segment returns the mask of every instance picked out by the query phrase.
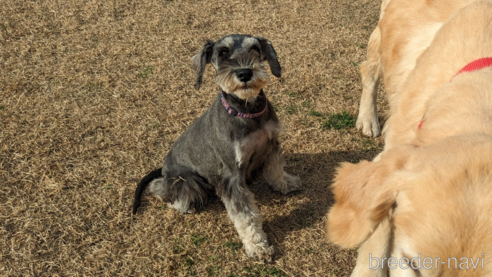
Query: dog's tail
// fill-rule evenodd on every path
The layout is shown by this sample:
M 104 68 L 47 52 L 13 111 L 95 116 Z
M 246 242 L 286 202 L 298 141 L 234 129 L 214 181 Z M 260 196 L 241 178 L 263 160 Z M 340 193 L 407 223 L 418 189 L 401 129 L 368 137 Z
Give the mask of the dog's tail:
M 162 177 L 162 168 L 159 168 L 147 174 L 139 183 L 136 189 L 134 198 L 133 209 L 133 214 L 136 214 L 137 210 L 140 205 L 140 199 L 147 185 L 152 181 L 157 178 Z

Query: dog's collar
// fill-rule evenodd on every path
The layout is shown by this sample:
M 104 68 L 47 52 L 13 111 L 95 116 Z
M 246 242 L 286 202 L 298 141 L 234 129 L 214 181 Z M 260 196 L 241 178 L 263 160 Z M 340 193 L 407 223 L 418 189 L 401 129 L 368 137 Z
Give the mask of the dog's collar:
M 219 94 L 220 99 L 227 113 L 232 116 L 238 116 L 244 118 L 256 118 L 262 115 L 266 110 L 268 105 L 268 101 L 265 95 L 265 105 L 264 109 L 260 112 L 252 114 L 247 113 L 243 113 L 238 111 L 229 105 L 222 95 L 222 91 L 220 91 Z
M 451 81 L 458 75 L 465 72 L 470 72 L 482 69 L 486 67 L 488 67 L 492 66 L 492 57 L 485 57 L 487 58 L 483 58 L 475 60 L 469 63 L 465 66 L 457 73 L 451 78 Z

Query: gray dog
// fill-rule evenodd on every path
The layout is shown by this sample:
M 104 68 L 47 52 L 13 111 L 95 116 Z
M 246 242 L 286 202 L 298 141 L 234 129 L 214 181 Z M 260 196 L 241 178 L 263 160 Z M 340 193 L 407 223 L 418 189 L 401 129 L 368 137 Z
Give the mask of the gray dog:
M 277 138 L 282 127 L 271 104 L 262 89 L 270 80 L 263 61 L 267 60 L 273 75 L 280 78 L 281 70 L 274 48 L 267 39 L 245 35 L 230 35 L 222 38 L 216 42 L 207 41 L 199 53 L 191 59 L 196 72 L 196 81 L 195 88 L 199 89 L 206 64 L 210 63 L 217 69 L 216 82 L 221 88 L 218 96 L 209 109 L 199 118 L 178 138 L 165 158 L 163 167 L 155 170 L 143 178 L 136 189 L 133 210 L 136 214 L 144 188 L 150 183 L 150 192 L 181 213 L 191 213 L 191 204 L 203 204 L 207 197 L 215 193 L 221 198 L 241 238 L 248 256 L 271 262 L 274 248 L 268 244 L 267 237 L 262 228 L 261 216 L 253 195 L 248 186 L 256 176 L 263 174 L 268 184 L 281 193 L 286 194 L 302 187 L 299 177 L 287 174 L 283 169 L 285 164 L 280 145 Z

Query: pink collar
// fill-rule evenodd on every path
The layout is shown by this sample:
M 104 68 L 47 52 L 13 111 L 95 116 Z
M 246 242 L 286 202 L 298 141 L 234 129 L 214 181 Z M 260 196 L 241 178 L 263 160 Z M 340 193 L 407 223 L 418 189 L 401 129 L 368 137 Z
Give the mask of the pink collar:
M 266 110 L 268 106 L 268 101 L 265 95 L 265 105 L 264 109 L 260 112 L 252 114 L 246 113 L 242 113 L 238 111 L 229 105 L 223 97 L 222 95 L 222 91 L 220 92 L 219 93 L 220 99 L 222 103 L 225 108 L 227 113 L 232 116 L 238 116 L 244 118 L 255 118 L 261 116 Z
M 482 69 L 486 67 L 488 67 L 492 66 L 492 57 L 485 57 L 487 58 L 483 58 L 475 60 L 471 62 L 464 67 L 456 74 L 451 79 L 452 82 L 453 78 L 462 73 L 466 72 L 470 72 Z
M 471 62 L 466 65 L 457 73 L 451 78 L 450 82 L 458 75 L 462 73 L 475 71 L 478 70 L 483 69 L 483 68 L 492 66 L 492 57 L 485 57 L 487 58 L 483 58 L 475 60 Z M 418 126 L 418 130 L 420 130 L 422 126 L 426 119 L 422 119 Z

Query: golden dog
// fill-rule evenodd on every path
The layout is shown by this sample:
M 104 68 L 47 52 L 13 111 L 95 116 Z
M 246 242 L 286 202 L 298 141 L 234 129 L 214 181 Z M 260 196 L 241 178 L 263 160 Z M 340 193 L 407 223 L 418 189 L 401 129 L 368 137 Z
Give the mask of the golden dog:
M 492 133 L 492 1 L 424 0 L 383 0 L 380 22 L 369 40 L 368 59 L 361 68 L 363 89 L 358 125 L 366 135 L 378 136 L 379 132 L 375 102 L 378 78 L 382 75 L 390 106 L 390 116 L 384 127 L 385 149 L 373 162 L 363 161 L 357 164 L 344 163 L 338 171 L 333 187 L 336 202 L 328 214 L 327 229 L 329 240 L 343 247 L 350 248 L 361 244 L 353 276 L 492 276 Z

